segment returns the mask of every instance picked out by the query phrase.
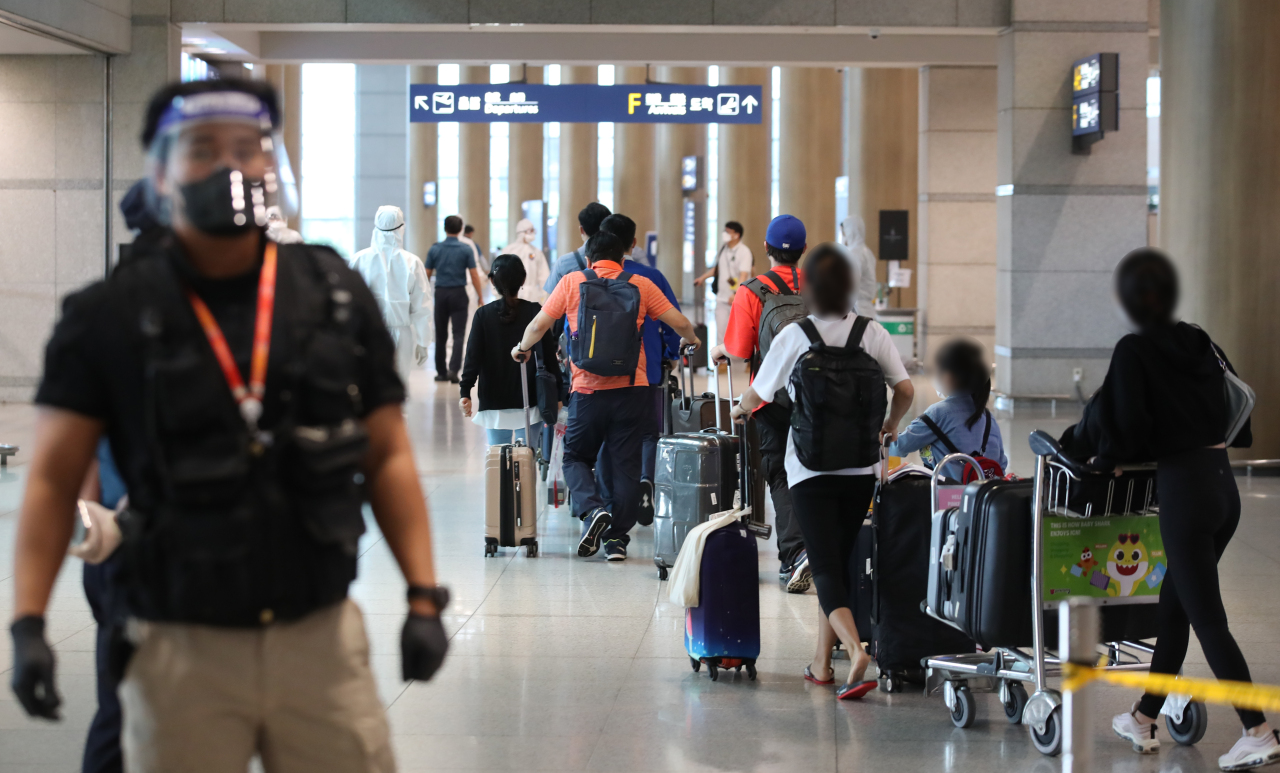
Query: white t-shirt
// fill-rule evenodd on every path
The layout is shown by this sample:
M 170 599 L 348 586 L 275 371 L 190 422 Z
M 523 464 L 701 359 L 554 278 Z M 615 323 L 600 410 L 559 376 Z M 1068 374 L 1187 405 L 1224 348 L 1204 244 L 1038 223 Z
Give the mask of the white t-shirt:
M 746 244 L 740 241 L 735 247 L 723 246 L 718 256 L 717 265 L 717 276 L 718 280 L 717 297 L 718 302 L 722 303 L 731 304 L 738 287 L 738 278 L 744 274 L 751 275 L 753 268 L 753 256 Z
M 769 351 L 752 383 L 752 389 L 759 395 L 772 395 L 784 387 L 794 399 L 794 391 L 789 383 L 791 374 L 797 361 L 810 347 L 810 342 L 799 324 L 790 324 L 772 341 Z M 866 326 L 861 343 L 862 349 L 874 357 L 884 372 L 887 384 L 893 386 L 909 378 L 898 352 L 887 330 L 874 320 Z M 811 470 L 801 464 L 796 453 L 793 432 L 789 432 L 785 461 L 785 467 L 790 487 L 819 475 L 855 475 L 878 474 L 877 465 L 863 468 L 848 468 L 823 472 Z M 846 344 L 856 318 L 851 312 L 840 319 L 826 320 L 810 315 L 820 336 L 828 345 L 842 347 Z

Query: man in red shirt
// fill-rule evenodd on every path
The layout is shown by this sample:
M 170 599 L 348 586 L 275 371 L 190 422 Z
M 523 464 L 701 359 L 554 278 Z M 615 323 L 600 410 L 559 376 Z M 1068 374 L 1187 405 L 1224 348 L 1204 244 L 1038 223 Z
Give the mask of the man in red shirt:
M 768 296 L 799 295 L 801 288 L 801 275 L 797 266 L 806 246 L 806 229 L 800 220 L 790 215 L 780 215 L 772 220 L 766 232 L 765 246 L 771 267 L 770 271 L 755 277 L 741 286 L 734 297 L 722 344 L 709 351 L 712 361 L 728 363 L 731 357 L 749 361 L 753 371 L 763 357 L 761 346 L 761 319 Z M 794 517 L 785 467 L 785 460 L 790 420 L 790 406 L 771 402 L 761 406 L 754 414 L 760 437 L 762 471 L 768 484 L 776 515 L 776 527 L 780 566 L 779 578 L 789 592 L 802 593 L 810 587 L 811 575 L 799 526 Z M 787 314 L 776 314 L 774 324 L 787 318 Z M 802 314 L 803 307 L 798 304 L 792 314 Z M 770 337 L 779 330 L 770 330 L 765 333 Z
M 643 434 L 653 411 L 643 346 L 639 347 L 637 370 L 631 375 L 600 375 L 581 368 L 578 362 L 572 362 L 572 391 L 564 447 L 564 472 L 577 516 L 585 522 L 577 555 L 588 558 L 599 550 L 602 538 L 608 561 L 625 561 L 630 528 L 635 524 L 639 502 Z M 511 355 L 522 363 L 532 349 L 558 319 L 566 316 L 571 336 L 577 336 L 581 285 L 590 278 L 583 270 L 564 275 L 529 326 Z M 634 335 L 639 343 L 640 330 L 646 316 L 671 326 L 686 343 L 700 344 L 691 322 L 673 306 L 658 287 L 644 277 L 629 274 L 626 280 L 639 290 L 639 309 L 633 328 L 628 324 L 627 335 Z M 626 247 L 618 237 L 602 229 L 588 240 L 585 251 L 590 270 L 600 279 L 617 279 L 623 272 L 622 263 Z M 614 497 L 613 513 L 599 495 L 593 470 L 602 447 L 607 446 L 611 470 L 604 471 Z M 593 343 L 598 332 L 603 341 L 611 331 L 592 331 Z

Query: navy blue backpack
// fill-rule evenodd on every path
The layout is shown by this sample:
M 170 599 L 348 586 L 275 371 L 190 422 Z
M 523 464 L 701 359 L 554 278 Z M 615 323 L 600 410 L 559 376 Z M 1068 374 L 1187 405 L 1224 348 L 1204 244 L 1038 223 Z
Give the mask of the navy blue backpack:
M 612 279 L 599 277 L 595 271 L 589 269 L 582 272 L 586 279 L 579 286 L 580 297 L 578 310 L 577 329 L 572 338 L 571 356 L 574 365 L 583 370 L 601 376 L 629 376 L 634 381 L 642 345 L 642 334 L 638 322 L 641 301 L 639 288 L 629 282 L 632 274 L 624 271 Z

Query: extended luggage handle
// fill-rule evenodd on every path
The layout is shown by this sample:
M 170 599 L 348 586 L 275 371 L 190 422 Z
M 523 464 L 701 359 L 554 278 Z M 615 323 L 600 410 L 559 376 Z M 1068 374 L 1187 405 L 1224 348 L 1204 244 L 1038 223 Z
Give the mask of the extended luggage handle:
M 772 527 L 764 522 L 762 509 L 758 514 L 756 509 L 763 505 L 754 501 L 749 484 L 750 474 L 750 454 L 746 420 L 735 428 L 732 418 L 732 412 L 734 393 L 731 362 L 726 367 L 729 394 L 730 420 L 731 427 L 739 439 L 738 465 L 739 471 L 739 488 L 745 524 L 748 532 L 761 539 L 769 540 L 772 534 Z M 716 400 L 717 422 L 721 421 L 720 408 L 719 378 L 717 369 L 716 388 Z
M 521 364 L 521 375 L 520 380 L 522 389 L 523 405 L 525 424 L 525 436 L 524 441 L 515 438 L 513 433 L 513 445 L 518 445 L 522 444 L 526 446 L 532 447 L 530 435 L 531 431 L 529 398 L 528 387 L 528 365 L 535 359 L 531 357 Z
M 695 344 L 681 344 L 678 350 L 680 366 L 679 371 L 681 390 L 681 409 L 686 411 L 691 410 L 693 401 L 693 369 L 690 357 L 699 347 Z
M 930 486 L 931 506 L 931 511 L 936 513 L 939 509 L 939 502 L 938 495 L 939 481 L 942 476 L 942 470 L 952 462 L 959 462 L 970 467 L 977 472 L 979 481 L 985 480 L 985 473 L 979 464 L 972 456 L 962 453 L 953 453 L 946 456 L 936 465 L 931 474 Z M 963 476 L 963 467 L 961 475 Z

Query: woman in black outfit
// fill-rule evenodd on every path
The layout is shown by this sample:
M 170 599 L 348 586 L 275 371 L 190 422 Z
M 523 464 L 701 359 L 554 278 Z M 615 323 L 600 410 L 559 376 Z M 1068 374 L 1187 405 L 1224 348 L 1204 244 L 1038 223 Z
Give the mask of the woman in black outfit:
M 495 258 L 488 276 L 499 298 L 476 310 L 467 344 L 466 356 L 460 380 L 462 414 L 486 429 L 487 440 L 490 445 L 510 443 L 515 439 L 540 438 L 542 421 L 537 405 L 536 372 L 532 366 L 513 362 L 510 350 L 519 343 L 527 326 L 541 309 L 540 304 L 521 299 L 516 296 L 527 278 L 523 262 L 517 255 L 503 254 Z M 556 339 L 549 334 L 540 341 L 542 362 L 555 363 Z M 522 368 L 525 373 L 530 399 L 530 429 L 526 430 L 520 377 Z M 479 379 L 479 410 L 474 410 L 470 391 Z M 560 379 L 560 368 L 548 368 Z M 554 423 L 555 416 L 544 418 Z
M 1230 365 L 1202 329 L 1174 318 L 1179 282 L 1173 265 L 1162 252 L 1143 248 L 1126 255 L 1115 271 L 1115 294 L 1134 332 L 1117 342 L 1104 384 L 1087 409 L 1083 421 L 1066 435 L 1068 454 L 1093 457 L 1091 465 L 1108 470 L 1117 464 L 1156 461 L 1160 529 L 1169 565 L 1159 599 L 1159 633 L 1150 672 L 1176 675 L 1182 667 L 1193 627 L 1214 675 L 1219 679 L 1250 682 L 1250 672 L 1241 650 L 1230 632 L 1219 585 L 1217 565 L 1240 521 L 1241 503 L 1226 451 L 1227 404 L 1224 395 L 1224 368 Z M 1245 734 L 1218 763 L 1223 770 L 1245 770 L 1280 760 L 1280 742 L 1259 711 L 1238 709 Z M 1155 723 L 1165 698 L 1146 693 L 1131 711 L 1113 718 L 1113 730 L 1143 754 L 1159 750 Z M 1232 443 L 1236 448 L 1252 445 L 1250 426 L 1246 423 Z

